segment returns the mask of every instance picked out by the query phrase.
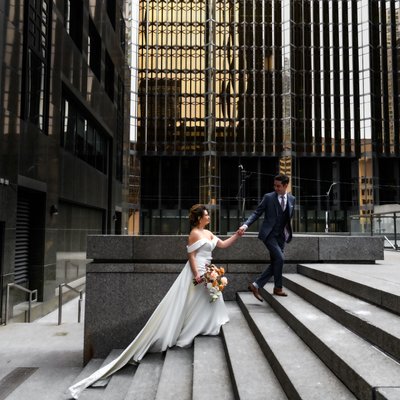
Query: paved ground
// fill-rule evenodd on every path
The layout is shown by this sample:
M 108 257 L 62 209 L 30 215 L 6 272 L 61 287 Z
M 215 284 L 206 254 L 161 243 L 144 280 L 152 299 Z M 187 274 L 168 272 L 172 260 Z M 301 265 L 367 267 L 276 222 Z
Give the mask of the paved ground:
M 82 367 L 83 333 L 83 322 L 77 324 L 78 308 L 78 298 L 67 303 L 63 307 L 63 323 L 58 326 L 58 312 L 57 310 L 40 319 L 30 323 L 10 323 L 5 326 L 0 326 L 0 379 L 12 369 L 18 367 L 58 367 L 62 366 L 67 367 Z M 82 307 L 83 311 L 82 315 L 84 315 L 84 307 Z
M 11 323 L 6 326 L 0 326 L 0 380 L 17 367 L 33 367 L 42 368 L 47 371 L 53 368 L 59 370 L 63 368 L 71 374 L 76 368 L 76 376 L 82 367 L 83 354 L 83 322 L 77 324 L 78 306 L 78 300 L 75 299 L 63 306 L 63 324 L 57 326 L 58 313 L 55 311 L 41 319 L 30 324 L 26 323 Z M 365 266 L 354 264 L 339 265 L 329 264 L 330 267 L 344 270 L 361 272 L 363 276 L 367 274 L 383 284 L 385 281 L 400 287 L 400 252 L 385 251 L 385 260 L 380 260 L 374 265 Z M 84 314 L 84 306 L 82 312 L 82 321 Z

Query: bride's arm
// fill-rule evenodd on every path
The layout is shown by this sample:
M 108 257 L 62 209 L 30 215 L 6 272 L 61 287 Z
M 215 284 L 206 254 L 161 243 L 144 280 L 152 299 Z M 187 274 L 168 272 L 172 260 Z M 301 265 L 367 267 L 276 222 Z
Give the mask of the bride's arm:
M 197 283 L 201 283 L 202 279 L 198 272 L 197 265 L 196 255 L 197 251 L 195 249 L 195 251 L 188 253 L 188 259 L 192 272 L 193 276 Z M 188 240 L 188 242 L 189 246 L 194 243 L 201 239 L 201 238 L 197 230 L 193 229 L 190 233 Z
M 237 232 L 235 232 L 232 236 L 227 239 L 223 240 L 219 239 L 216 246 L 220 248 L 226 248 L 232 245 L 241 235 Z
M 188 258 L 189 262 L 194 278 L 198 284 L 199 283 L 202 281 L 201 275 L 200 277 L 197 267 L 197 261 L 195 255 L 196 257 L 196 251 L 192 251 L 194 252 L 188 253 Z

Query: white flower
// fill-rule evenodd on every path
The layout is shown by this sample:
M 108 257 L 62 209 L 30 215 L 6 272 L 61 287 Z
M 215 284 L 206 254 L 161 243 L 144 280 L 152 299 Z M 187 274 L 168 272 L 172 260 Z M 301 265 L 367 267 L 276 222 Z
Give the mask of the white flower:
M 214 280 L 218 278 L 218 274 L 214 271 L 213 270 L 210 274 L 210 278 L 213 280 Z

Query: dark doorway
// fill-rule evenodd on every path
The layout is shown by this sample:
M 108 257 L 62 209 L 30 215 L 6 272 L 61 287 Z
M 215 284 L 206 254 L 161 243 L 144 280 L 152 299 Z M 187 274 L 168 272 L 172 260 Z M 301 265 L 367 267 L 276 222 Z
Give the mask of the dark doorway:
M 31 290 L 38 289 L 38 298 L 40 302 L 43 296 L 42 289 L 44 269 L 44 242 L 45 236 L 44 232 L 45 222 L 45 212 L 46 198 L 45 193 L 24 189 L 18 189 L 18 195 L 16 229 L 15 259 L 14 282 L 23 286 Z

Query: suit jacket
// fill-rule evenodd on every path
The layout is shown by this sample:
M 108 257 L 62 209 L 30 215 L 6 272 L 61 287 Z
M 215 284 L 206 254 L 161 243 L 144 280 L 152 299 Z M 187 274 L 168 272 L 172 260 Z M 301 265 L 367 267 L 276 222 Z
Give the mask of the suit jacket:
M 264 241 L 271 232 L 273 228 L 277 222 L 281 208 L 281 204 L 280 206 L 278 196 L 275 192 L 271 192 L 264 195 L 262 200 L 250 217 L 243 223 L 249 227 L 252 224 L 264 213 L 264 219 L 261 226 L 258 237 L 260 240 Z M 286 239 L 287 243 L 291 241 L 292 237 L 292 233 L 291 220 L 293 215 L 295 202 L 295 197 L 287 192 L 287 204 L 289 215 L 289 221 L 286 227 L 288 235 Z

